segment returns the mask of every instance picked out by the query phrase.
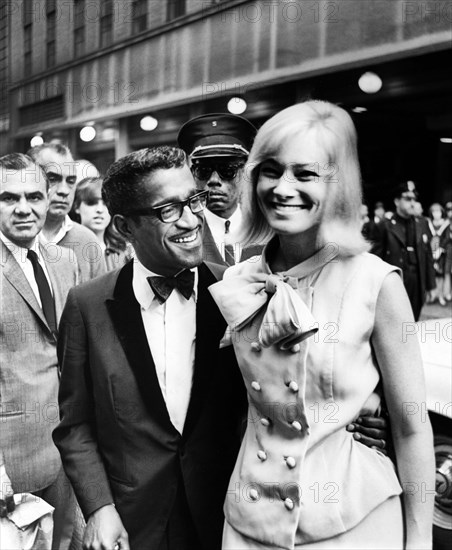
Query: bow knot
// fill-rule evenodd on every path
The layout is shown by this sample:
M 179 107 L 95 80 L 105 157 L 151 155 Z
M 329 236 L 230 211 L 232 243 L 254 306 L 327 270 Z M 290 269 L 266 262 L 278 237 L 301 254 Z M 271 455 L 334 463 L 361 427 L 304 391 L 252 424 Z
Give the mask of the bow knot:
M 264 347 L 269 347 L 274 344 L 278 344 L 282 349 L 289 349 L 296 344 L 315 334 L 318 330 L 317 324 L 310 310 L 313 289 L 309 287 L 298 288 L 298 280 L 294 277 L 258 272 L 254 273 L 227 278 L 222 281 L 213 285 L 209 289 L 228 323 L 234 330 L 241 330 L 251 323 L 261 310 L 266 309 L 259 330 L 259 343 Z
M 151 276 L 146 278 L 156 297 L 160 304 L 165 303 L 174 289 L 177 289 L 184 297 L 187 301 L 191 297 L 194 287 L 194 273 L 189 270 L 185 270 L 174 277 Z

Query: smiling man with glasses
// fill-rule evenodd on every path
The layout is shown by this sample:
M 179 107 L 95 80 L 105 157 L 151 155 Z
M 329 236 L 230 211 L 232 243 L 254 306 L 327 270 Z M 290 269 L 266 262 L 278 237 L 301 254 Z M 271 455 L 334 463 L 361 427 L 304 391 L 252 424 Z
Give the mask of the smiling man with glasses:
M 418 197 L 414 181 L 407 181 L 397 187 L 394 194 L 394 203 L 396 207 L 396 212 L 390 220 L 385 219 L 376 226 L 372 251 L 390 264 L 398 266 L 403 271 L 403 279 L 412 307 L 415 320 L 418 320 L 422 308 L 428 295 L 436 286 L 432 254 L 430 244 L 430 234 L 426 220 L 422 217 L 416 217 L 416 204 Z
M 204 230 L 204 257 L 213 262 L 231 265 L 261 253 L 262 246 L 256 245 L 243 249 L 241 245 L 242 225 L 242 212 L 240 206 L 240 197 L 244 167 L 256 133 L 256 128 L 245 118 L 236 115 L 219 113 L 198 116 L 187 122 L 181 129 L 178 136 L 178 144 L 190 158 L 192 173 L 199 188 L 208 190 L 207 209 L 205 213 L 206 223 Z
M 239 446 L 240 425 L 246 410 L 246 398 L 232 347 L 219 349 L 226 325 L 207 288 L 217 280 L 220 269 L 202 262 L 202 240 L 203 214 L 208 192 L 197 189 L 184 152 L 171 146 L 135 151 L 112 164 L 105 177 L 102 192 L 117 229 L 134 247 L 137 258 L 123 267 L 70 292 L 60 326 L 59 355 L 62 367 L 60 401 L 62 422 L 53 435 L 87 521 L 85 548 L 156 549 L 167 550 L 216 549 L 220 547 L 223 522 L 222 505 Z

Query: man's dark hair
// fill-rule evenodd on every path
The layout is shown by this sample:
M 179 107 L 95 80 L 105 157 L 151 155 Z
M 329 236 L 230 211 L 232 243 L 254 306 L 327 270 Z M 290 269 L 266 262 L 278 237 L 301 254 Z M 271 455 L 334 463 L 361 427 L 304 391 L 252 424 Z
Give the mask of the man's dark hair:
M 115 161 L 109 168 L 104 179 L 102 189 L 102 197 L 111 215 L 119 214 L 125 215 L 141 204 L 146 197 L 142 184 L 144 178 L 153 172 L 160 169 L 181 168 L 188 162 L 183 150 L 173 147 L 163 146 L 152 148 L 146 148 L 131 153 Z
M 35 146 L 31 148 L 27 151 L 27 155 L 32 158 L 37 163 L 37 158 L 40 152 L 46 149 L 50 149 L 60 155 L 65 156 L 72 156 L 70 149 L 66 145 L 58 143 L 49 143 L 45 142 L 40 145 Z
M 43 177 L 46 182 L 46 187 L 48 191 L 49 187 L 49 182 L 47 176 L 41 166 L 34 161 L 30 156 L 20 153 L 11 153 L 0 157 L 0 167 L 6 170 L 15 171 L 20 171 L 29 169 L 34 170 L 40 171 Z

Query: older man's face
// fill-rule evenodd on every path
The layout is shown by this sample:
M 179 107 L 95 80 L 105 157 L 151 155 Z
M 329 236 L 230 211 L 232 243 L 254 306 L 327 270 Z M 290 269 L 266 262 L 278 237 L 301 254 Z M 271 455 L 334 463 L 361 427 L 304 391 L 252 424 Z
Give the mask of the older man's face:
M 160 220 L 157 214 L 153 214 L 127 217 L 130 233 L 129 238 L 141 263 L 151 271 L 160 275 L 171 276 L 186 268 L 192 268 L 202 263 L 202 229 L 204 221 L 202 213 L 193 213 L 188 205 L 184 206 L 180 219 L 167 223 Z M 159 169 L 147 176 L 143 183 L 145 198 L 142 204 L 131 207 L 130 211 L 149 207 L 153 208 L 186 200 L 199 192 L 196 188 L 194 180 L 189 168 L 186 164 L 181 168 Z
M 0 230 L 11 242 L 25 248 L 30 248 L 36 236 L 42 228 L 45 222 L 48 205 L 47 184 L 41 170 L 29 167 L 25 169 L 14 171 L 0 168 Z
M 43 169 L 47 176 L 50 184 L 49 198 L 50 202 L 49 207 L 48 216 L 55 219 L 64 219 L 71 209 L 73 203 L 77 180 L 76 171 L 76 164 L 71 155 L 62 155 L 51 149 L 43 149 L 37 156 L 36 161 Z
M 213 157 L 193 161 L 192 170 L 198 188 L 205 188 L 209 190 L 207 208 L 218 216 L 227 219 L 234 213 L 238 205 L 240 196 L 240 187 L 243 175 L 244 160 L 236 157 Z

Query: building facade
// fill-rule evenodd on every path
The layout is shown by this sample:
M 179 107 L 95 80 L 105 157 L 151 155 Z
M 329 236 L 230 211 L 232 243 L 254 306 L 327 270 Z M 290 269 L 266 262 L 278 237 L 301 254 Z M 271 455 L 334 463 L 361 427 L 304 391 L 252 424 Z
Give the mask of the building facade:
M 452 137 L 451 77 L 452 1 L 360 0 L 256 0 L 8 0 L 7 9 L 8 74 L 2 70 L 3 34 L 0 40 L 0 74 L 6 81 L 7 98 L 0 98 L 0 122 L 1 152 L 26 151 L 36 134 L 47 141 L 55 139 L 68 143 L 77 158 L 88 158 L 103 170 L 116 158 L 136 148 L 162 144 L 174 144 L 178 129 L 190 117 L 207 112 L 225 112 L 232 97 L 247 101 L 246 116 L 258 126 L 278 110 L 309 97 L 334 101 L 350 110 L 358 126 L 365 190 L 369 200 L 389 200 L 391 187 L 402 177 L 417 181 L 427 201 L 449 199 L 452 145 L 447 140 Z M 381 80 L 381 88 L 371 93 L 361 90 L 357 81 L 366 72 L 376 73 Z M 80 130 L 88 125 L 95 136 L 90 142 L 80 139 Z M 153 131 L 144 130 L 143 116 L 159 124 Z

